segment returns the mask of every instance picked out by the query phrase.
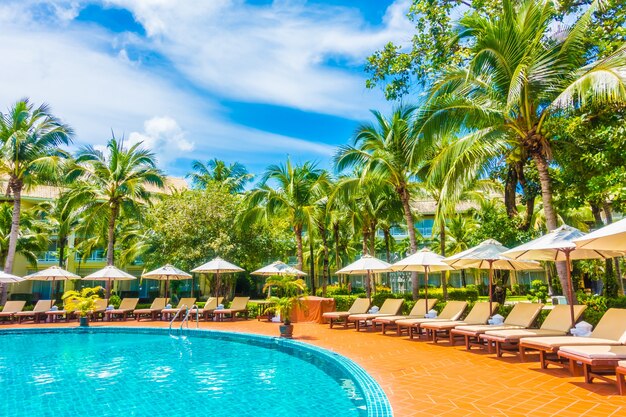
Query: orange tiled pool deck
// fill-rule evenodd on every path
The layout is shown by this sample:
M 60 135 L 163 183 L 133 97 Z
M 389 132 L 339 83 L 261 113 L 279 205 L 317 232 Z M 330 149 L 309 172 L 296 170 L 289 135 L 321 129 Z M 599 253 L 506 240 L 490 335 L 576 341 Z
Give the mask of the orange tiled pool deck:
M 503 359 L 477 351 L 466 352 L 462 346 L 451 347 L 446 342 L 436 345 L 423 341 L 410 341 L 406 338 L 371 332 L 357 332 L 353 329 L 345 330 L 341 328 L 329 329 L 327 325 L 297 322 L 294 333 L 295 339 L 331 350 L 351 358 L 369 372 L 379 383 L 386 393 L 397 417 L 425 415 L 438 416 L 556 416 L 563 417 L 576 416 L 599 417 L 626 415 L 626 397 L 617 396 L 616 386 L 600 382 L 589 385 L 583 383 L 582 377 L 570 377 L 566 371 L 556 368 L 541 371 L 538 362 L 520 363 L 517 358 L 508 356 Z M 276 324 L 252 320 L 220 323 L 200 322 L 201 328 L 276 336 L 278 332 Z M 111 325 L 120 326 L 168 326 L 166 322 L 129 321 L 108 324 L 92 323 L 93 326 Z M 14 328 L 18 325 L 1 325 L 0 329 Z M 45 324 L 44 326 L 68 326 L 67 324 Z M 36 327 L 32 323 L 21 327 Z M 70 326 L 77 326 L 75 321 Z

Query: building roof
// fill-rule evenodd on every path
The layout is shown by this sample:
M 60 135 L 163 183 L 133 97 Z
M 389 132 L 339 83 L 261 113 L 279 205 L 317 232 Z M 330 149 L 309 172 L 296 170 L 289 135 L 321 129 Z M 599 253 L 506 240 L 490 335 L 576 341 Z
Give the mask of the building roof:
M 22 194 L 22 198 L 26 200 L 41 201 L 57 199 L 64 189 L 64 187 L 42 185 L 23 190 Z M 162 189 L 149 184 L 145 188 L 151 192 L 170 194 L 176 191 L 184 190 L 188 188 L 187 182 L 184 178 L 172 177 L 166 177 L 164 188 Z M 6 190 L 7 190 L 7 179 L 0 179 L 0 200 L 4 200 L 8 199 Z

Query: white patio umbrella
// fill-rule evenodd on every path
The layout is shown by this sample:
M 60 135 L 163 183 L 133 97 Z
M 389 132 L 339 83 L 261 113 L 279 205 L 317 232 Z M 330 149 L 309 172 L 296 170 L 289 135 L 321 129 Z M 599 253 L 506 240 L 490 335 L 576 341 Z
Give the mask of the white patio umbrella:
M 308 275 L 305 272 L 301 271 L 294 267 L 288 265 L 281 261 L 276 261 L 251 273 L 251 275 L 266 276 L 273 276 L 277 275 L 282 276 L 304 276 Z M 268 297 L 272 296 L 271 295 L 271 286 L 268 292 Z
M 492 239 L 488 239 L 474 247 L 444 259 L 445 263 L 457 269 L 470 268 L 489 270 L 489 295 L 490 311 L 493 311 L 492 306 L 492 296 L 493 270 L 526 270 L 541 269 L 541 265 L 537 262 L 517 261 L 503 255 L 508 249 L 496 240 Z
M 157 280 L 165 280 L 165 297 L 168 297 L 168 285 L 170 280 L 187 280 L 192 278 L 192 275 L 177 268 L 167 263 L 166 265 L 149 272 L 142 274 L 142 278 Z
M 428 309 L 428 278 L 429 272 L 435 272 L 453 270 L 454 268 L 443 262 L 444 257 L 435 253 L 428 249 L 424 248 L 409 256 L 391 265 L 391 271 L 400 271 L 423 272 L 425 275 L 425 299 L 426 309 Z
M 570 226 L 563 225 L 547 234 L 510 250 L 504 253 L 507 257 L 523 260 L 565 261 L 567 266 L 567 283 L 570 288 L 564 289 L 568 293 L 570 300 L 570 309 L 572 325 L 575 326 L 575 317 L 573 304 L 575 303 L 575 299 L 571 277 L 571 261 L 581 259 L 606 259 L 625 255 L 623 251 L 578 248 L 572 240 L 580 238 L 586 235 L 579 230 Z
M 81 279 L 81 277 L 62 268 L 58 266 L 52 266 L 48 268 L 31 274 L 24 277 L 25 280 L 46 281 L 52 281 L 51 299 L 54 300 L 55 298 L 55 281 L 61 281 L 77 279 Z
M 357 275 L 367 275 L 367 286 L 368 298 L 372 297 L 371 296 L 370 279 L 371 273 L 391 272 L 391 264 L 369 255 L 363 255 L 361 258 L 354 262 L 337 271 L 336 274 Z
M 18 276 L 11 274 L 9 274 L 3 271 L 0 271 L 0 282 L 1 284 L 10 283 L 15 283 L 24 281 L 24 279 Z
M 109 298 L 110 296 L 111 285 L 111 281 L 117 281 L 134 280 L 138 278 L 121 270 L 114 266 L 110 265 L 84 277 L 83 280 L 106 281 L 106 297 Z
M 219 257 L 217 257 L 212 260 L 194 269 L 190 272 L 201 273 L 215 273 L 216 277 L 215 296 L 218 297 L 219 288 L 220 284 L 220 273 L 233 273 L 242 272 L 245 270 Z
M 590 233 L 578 238 L 572 239 L 578 248 L 605 250 L 626 250 L 626 218 L 617 222 L 610 224 Z

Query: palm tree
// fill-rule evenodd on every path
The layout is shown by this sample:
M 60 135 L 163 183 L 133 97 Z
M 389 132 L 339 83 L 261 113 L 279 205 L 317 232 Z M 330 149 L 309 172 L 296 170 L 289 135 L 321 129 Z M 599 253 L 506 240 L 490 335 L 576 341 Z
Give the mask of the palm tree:
M 411 254 L 417 250 L 417 241 L 411 204 L 411 182 L 420 161 L 416 152 L 416 143 L 415 126 L 412 122 L 412 118 L 415 108 L 410 106 L 401 106 L 394 110 L 390 118 L 387 118 L 377 111 L 372 112 L 376 120 L 376 124 L 365 124 L 358 127 L 354 139 L 354 146 L 342 146 L 335 158 L 336 168 L 340 171 L 348 167 L 361 167 L 363 178 L 371 174 L 379 177 L 393 187 L 401 202 L 410 241 Z M 414 299 L 418 298 L 418 288 L 417 273 L 412 273 L 412 290 Z
M 554 1 L 524 0 L 518 3 L 511 0 L 502 0 L 502 14 L 493 19 L 475 14 L 461 18 L 458 38 L 472 43 L 470 59 L 466 67 L 448 70 L 434 85 L 425 107 L 419 117 L 420 134 L 431 139 L 436 132 L 447 131 L 470 132 L 458 141 L 459 147 L 468 150 L 461 158 L 458 151 L 450 154 L 450 159 L 456 159 L 459 169 L 455 175 L 463 175 L 464 168 L 470 170 L 491 157 L 506 152 L 510 154 L 523 153 L 534 161 L 539 174 L 544 212 L 548 229 L 557 228 L 557 216 L 553 204 L 552 181 L 548 166 L 552 156 L 552 135 L 546 122 L 563 111 L 595 103 L 626 102 L 626 47 L 621 48 L 611 56 L 591 63 L 586 62 L 586 49 L 585 34 L 592 16 L 598 9 L 600 2 L 595 0 L 573 26 L 553 34 L 552 24 L 557 11 Z M 564 286 L 565 274 L 559 273 Z
M 258 186 L 247 195 L 247 203 L 249 208 L 244 215 L 243 223 L 264 221 L 273 216 L 287 216 L 293 230 L 296 243 L 297 263 L 297 268 L 302 269 L 304 263 L 302 238 L 304 229 L 310 223 L 310 214 L 315 203 L 316 189 L 321 186 L 319 179 L 322 172 L 314 163 L 309 162 L 299 165 L 293 165 L 288 158 L 285 164 L 272 165 L 267 168 Z M 276 188 L 271 187 L 268 182 L 273 182 Z
M 228 165 L 223 161 L 216 158 L 204 163 L 195 159 L 192 165 L 193 172 L 186 176 L 191 179 L 194 187 L 200 189 L 206 189 L 212 183 L 219 183 L 227 186 L 231 193 L 239 193 L 243 191 L 247 183 L 253 179 L 253 175 L 248 172 L 244 165 L 237 162 Z
M 10 236 L 4 270 L 9 273 L 12 271 L 19 235 L 21 203 L 21 194 L 24 188 L 32 187 L 43 183 L 51 183 L 58 178 L 60 163 L 67 155 L 58 146 L 70 144 L 74 131 L 68 126 L 52 115 L 48 106 L 43 104 L 36 108 L 28 99 L 22 99 L 13 105 L 7 113 L 0 113 L 0 175 L 8 177 L 7 191 L 12 194 L 14 201 Z M 5 297 L 4 289 L 1 297 Z
M 90 146 L 83 147 L 77 154 L 75 161 L 68 174 L 68 178 L 74 184 L 69 192 L 70 203 L 82 205 L 85 213 L 85 233 L 89 234 L 89 230 L 107 229 L 107 265 L 113 265 L 117 222 L 120 216 L 127 218 L 140 218 L 141 209 L 151 201 L 152 194 L 146 186 L 162 188 L 164 183 L 164 176 L 156 166 L 154 154 L 142 147 L 140 142 L 127 149 L 113 137 L 107 144 L 108 153 L 106 154 Z
M 82 218 L 82 210 L 72 204 L 66 193 L 55 200 L 43 202 L 34 207 L 36 213 L 41 217 L 45 219 L 48 224 L 57 238 L 57 246 L 59 262 L 59 266 L 65 268 L 66 255 L 65 251 L 68 246 L 69 238 L 79 226 Z

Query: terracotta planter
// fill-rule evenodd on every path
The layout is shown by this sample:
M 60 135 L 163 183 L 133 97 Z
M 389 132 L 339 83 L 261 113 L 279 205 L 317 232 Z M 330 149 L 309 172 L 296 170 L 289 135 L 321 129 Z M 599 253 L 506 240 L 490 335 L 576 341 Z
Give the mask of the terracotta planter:
M 79 317 L 79 326 L 82 327 L 89 327 L 89 318 L 87 317 Z
M 290 340 L 293 336 L 293 327 L 295 327 L 291 324 L 281 324 L 279 327 L 280 333 L 280 337 L 286 338 L 290 338 Z

